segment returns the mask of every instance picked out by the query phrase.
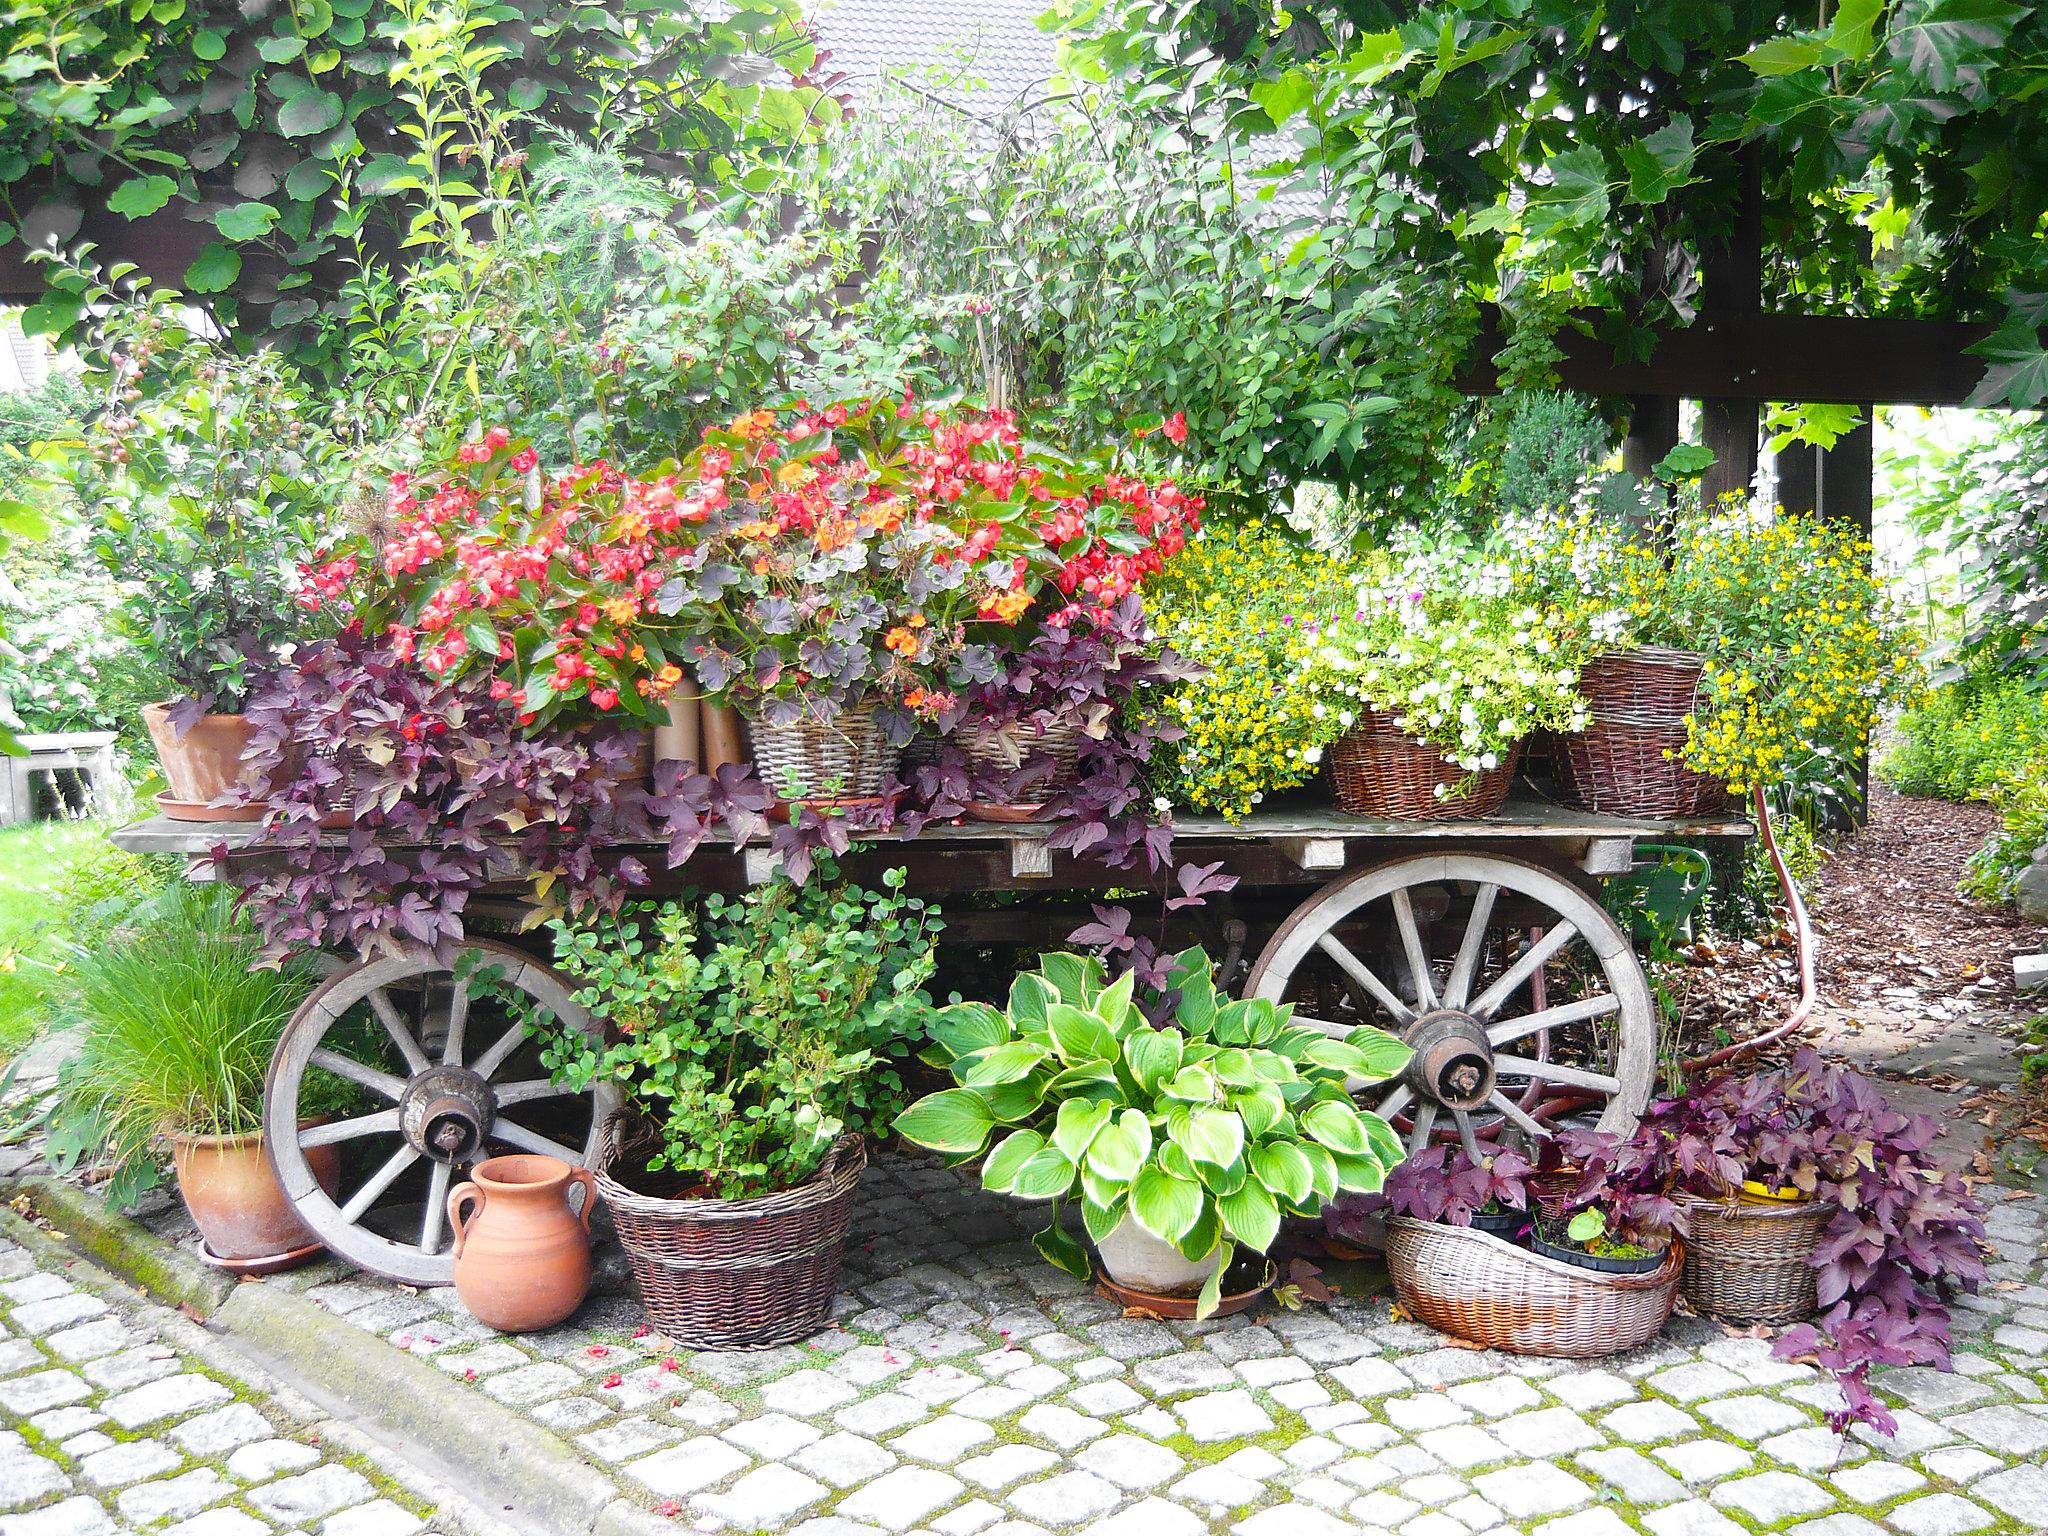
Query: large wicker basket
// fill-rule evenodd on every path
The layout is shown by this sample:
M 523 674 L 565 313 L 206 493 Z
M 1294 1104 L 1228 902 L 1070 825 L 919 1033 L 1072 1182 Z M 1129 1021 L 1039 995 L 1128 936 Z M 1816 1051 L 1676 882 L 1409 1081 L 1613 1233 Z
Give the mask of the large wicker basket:
M 1515 1353 L 1584 1358 L 1608 1355 L 1636 1347 L 1658 1334 L 1671 1314 L 1683 1263 L 1684 1243 L 1674 1240 L 1664 1263 L 1648 1274 L 1626 1275 L 1597 1272 L 1531 1252 L 1481 1231 L 1393 1216 L 1386 1221 L 1388 1269 L 1401 1304 L 1409 1314 L 1440 1331 L 1489 1347 Z
M 1728 1323 L 1783 1325 L 1809 1318 L 1817 1309 L 1817 1273 L 1811 1259 L 1836 1209 L 1832 1201 L 1815 1201 L 1786 1204 L 1731 1203 L 1682 1195 L 1690 1232 L 1683 1282 L 1684 1294 L 1697 1311 Z
M 754 760 L 763 780 L 781 799 L 853 799 L 875 796 L 899 760 L 900 750 L 892 746 L 870 710 L 845 709 L 825 721 L 806 715 L 786 725 L 774 725 L 755 717 L 747 721 Z
M 1480 818 L 1496 814 L 1507 797 L 1519 755 L 1519 744 L 1499 768 L 1474 775 L 1443 756 L 1437 749 L 1403 732 L 1392 716 L 1367 707 L 1355 727 L 1333 745 L 1328 755 L 1329 774 L 1339 803 L 1346 811 L 1390 819 L 1423 820 Z
M 859 1179 L 866 1161 L 865 1142 L 851 1134 L 837 1141 L 816 1177 L 794 1189 L 766 1196 L 728 1200 L 689 1196 L 684 1175 L 640 1172 L 646 1157 L 630 1124 L 615 1116 L 606 1126 L 597 1180 L 654 1327 L 681 1346 L 726 1350 L 761 1349 L 806 1338 L 825 1324 L 835 1293 Z
M 1601 654 L 1582 667 L 1579 687 L 1589 706 L 1588 728 L 1563 740 L 1561 787 L 1578 804 L 1604 813 L 1648 817 L 1687 817 L 1707 814 L 1724 806 L 1727 792 L 1720 783 L 1687 767 L 1682 760 L 1706 658 L 1697 653 L 1663 646 L 1648 646 Z

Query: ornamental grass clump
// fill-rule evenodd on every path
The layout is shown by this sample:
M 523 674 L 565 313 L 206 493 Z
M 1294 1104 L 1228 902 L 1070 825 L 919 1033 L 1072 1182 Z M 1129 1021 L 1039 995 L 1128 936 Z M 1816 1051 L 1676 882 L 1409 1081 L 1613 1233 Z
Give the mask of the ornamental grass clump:
M 160 1182 L 157 1143 L 162 1136 L 242 1136 L 261 1132 L 264 1078 L 278 1037 L 317 979 L 304 961 L 263 969 L 259 937 L 237 914 L 234 893 L 227 887 L 176 882 L 87 946 L 76 946 L 66 958 L 53 999 L 56 1015 L 71 1031 L 79 1050 L 59 1072 L 60 1102 L 51 1124 L 51 1152 L 60 1169 L 82 1156 L 96 1156 L 112 1168 L 108 1195 L 123 1206 Z
M 697 1194 L 730 1200 L 794 1188 L 813 1176 L 839 1138 L 885 1127 L 903 1105 L 902 1061 L 927 1030 L 938 916 L 925 902 L 903 895 L 904 871 L 886 871 L 881 892 L 840 883 L 827 864 L 822 878 L 800 885 L 782 878 L 746 895 L 631 904 L 620 911 L 552 923 L 556 966 L 581 985 L 573 999 L 607 1027 L 615 1042 L 601 1048 L 578 1031 L 554 1030 L 544 1036 L 543 1059 L 557 1081 L 580 1093 L 607 1080 L 621 1088 L 630 1117 L 652 1136 L 644 1168 L 688 1175 Z
M 983 1003 L 956 1003 L 933 1020 L 928 1061 L 945 1068 L 959 1085 L 921 1098 L 894 1122 L 903 1137 L 961 1164 L 983 1156 L 982 1182 L 992 1192 L 1052 1202 L 1051 1222 L 1035 1241 L 1046 1259 L 1084 1280 L 1091 1274 L 1088 1255 L 1060 1221 L 1066 1204 L 1078 1200 L 1085 1232 L 1101 1246 L 1127 1222 L 1206 1270 L 1197 1316 L 1213 1313 L 1235 1248 L 1266 1253 L 1286 1216 L 1314 1217 L 1339 1194 L 1375 1191 L 1405 1152 L 1385 1120 L 1353 1106 L 1346 1083 L 1383 1080 L 1403 1069 L 1411 1053 L 1400 1040 L 1366 1025 L 1340 1040 L 1292 1020 L 1292 1005 L 1219 996 L 1208 955 L 1190 948 L 1172 962 L 1160 1025 L 1149 1023 L 1130 970 L 1110 982 L 1099 960 L 1069 953 L 1042 955 L 1038 970 L 1017 976 L 1003 1011 Z
M 1297 682 L 1314 650 L 1320 623 L 1352 602 L 1351 583 L 1344 562 L 1310 548 L 1301 536 L 1273 520 L 1256 518 L 1236 523 L 1213 523 L 1172 562 L 1146 595 L 1157 632 L 1173 650 L 1204 670 L 1165 699 L 1160 712 L 1183 733 L 1170 751 L 1161 753 L 1154 783 L 1174 803 L 1240 820 L 1271 795 L 1307 783 L 1317 774 L 1325 738 L 1315 701 Z

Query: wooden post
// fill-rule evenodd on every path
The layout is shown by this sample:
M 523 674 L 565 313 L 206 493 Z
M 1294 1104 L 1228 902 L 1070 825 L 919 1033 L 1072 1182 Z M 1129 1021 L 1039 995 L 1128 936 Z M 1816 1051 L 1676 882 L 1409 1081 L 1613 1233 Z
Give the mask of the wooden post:
M 1874 484 L 1873 427 L 1874 407 L 1864 405 L 1864 422 L 1837 440 L 1835 446 L 1822 454 L 1816 509 L 1821 516 L 1850 523 L 1868 537 L 1873 529 Z
M 1863 405 L 1863 423 L 1841 437 L 1821 455 L 1817 512 L 1826 519 L 1848 523 L 1869 539 L 1873 530 L 1874 486 L 1874 405 Z M 1848 819 L 1852 827 L 1861 825 L 1866 818 L 1869 792 L 1869 757 L 1867 740 L 1853 767 L 1859 802 Z
M 1791 442 L 1775 454 L 1777 505 L 1788 514 L 1812 513 L 1818 506 L 1819 451 L 1810 443 Z
M 1702 434 L 1704 446 L 1715 454 L 1715 462 L 1702 476 L 1702 500 L 1711 507 L 1727 494 L 1747 495 L 1756 472 L 1759 453 L 1760 408 L 1756 401 L 1721 398 L 1702 400 Z
M 1641 482 L 1648 483 L 1654 468 L 1679 442 L 1680 401 L 1676 396 L 1632 396 L 1632 409 L 1623 449 L 1624 470 Z

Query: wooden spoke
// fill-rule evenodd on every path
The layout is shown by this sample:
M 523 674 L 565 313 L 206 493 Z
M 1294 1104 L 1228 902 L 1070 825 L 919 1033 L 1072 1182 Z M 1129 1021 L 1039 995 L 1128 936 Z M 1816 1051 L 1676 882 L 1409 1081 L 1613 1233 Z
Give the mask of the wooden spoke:
M 1519 959 L 1472 1004 L 1469 1011 L 1483 1018 L 1491 1018 L 1508 998 L 1579 934 L 1577 927 L 1569 921 L 1561 921 L 1530 946 Z
M 1621 1084 L 1619 1078 L 1558 1062 L 1497 1054 L 1494 1059 L 1495 1070 L 1499 1075 L 1526 1077 L 1586 1088 L 1611 1096 L 1620 1092 Z
M 1414 1011 L 1406 1004 L 1360 961 L 1331 931 L 1321 935 L 1316 941 L 1319 948 L 1398 1022 L 1405 1024 L 1414 1018 Z
M 433 1166 L 423 1215 L 419 1245 L 422 1252 L 430 1256 L 439 1252 L 445 1232 L 447 1199 L 451 1182 L 451 1170 L 449 1165 L 437 1161 Z
M 1488 1041 L 1495 1048 L 1546 1029 L 1614 1013 L 1619 1010 L 1620 1002 L 1613 994 L 1604 994 L 1559 1005 L 1497 1023 L 1488 1029 Z
M 1469 998 L 1471 985 L 1484 952 L 1486 933 L 1499 888 L 1496 883 L 1488 882 L 1480 885 L 1475 893 L 1473 906 L 1443 997 L 1444 1007 L 1461 1009 Z
M 515 1123 L 501 1118 L 494 1122 L 489 1133 L 490 1137 L 509 1143 L 525 1151 L 557 1157 L 575 1166 L 580 1162 L 579 1154 L 563 1145 Z
M 1439 1107 L 1434 1100 L 1424 1100 L 1418 1105 L 1414 1118 L 1413 1128 L 1408 1145 L 1409 1155 L 1418 1155 L 1427 1148 L 1433 1135 Z
M 503 1108 L 522 1103 L 550 1098 L 570 1096 L 572 1091 L 547 1078 L 521 1080 L 496 1086 L 491 1090 L 498 1108 Z M 1305 1023 L 1317 1023 L 1321 1021 L 1301 1020 Z
M 1497 1089 L 1490 1096 L 1489 1103 L 1534 1141 L 1542 1139 L 1546 1134 L 1541 1124 L 1523 1110 L 1520 1105 Z
M 1451 1111 L 1456 1125 L 1460 1142 L 1467 1156 L 1475 1163 L 1481 1162 L 1481 1155 L 1471 1114 L 1464 1109 L 1453 1107 Z
M 453 989 L 442 1061 L 446 1065 L 460 1065 L 463 1060 L 463 1049 L 470 1004 L 469 979 L 458 975 L 453 981 Z
M 415 1073 L 426 1070 L 431 1063 L 384 990 L 380 987 L 370 990 L 366 999 L 383 1028 L 403 1057 L 409 1070 Z
M 386 1161 L 341 1208 L 341 1214 L 346 1221 L 352 1223 L 360 1219 L 401 1174 L 420 1158 L 421 1154 L 409 1144 L 404 1144 Z
M 1391 1121 L 1403 1111 L 1415 1097 L 1411 1088 L 1404 1084 L 1398 1084 L 1374 1108 L 1374 1112 L 1383 1119 Z
M 1392 904 L 1403 949 L 1414 980 L 1419 1010 L 1426 1011 L 1436 1008 L 1437 1000 L 1434 979 L 1415 916 L 1410 891 L 1404 887 L 1392 892 Z
M 395 1102 L 403 1097 L 407 1085 L 401 1079 L 321 1046 L 313 1050 L 308 1059 L 308 1063 L 355 1082 Z
M 400 1128 L 399 1110 L 392 1109 L 345 1120 L 303 1128 L 298 1133 L 298 1145 L 302 1148 L 317 1148 L 380 1133 L 396 1133 Z
M 487 1080 L 501 1067 L 526 1039 L 526 1033 L 522 1024 L 516 1018 L 508 1026 L 504 1034 L 471 1064 L 471 1070 Z

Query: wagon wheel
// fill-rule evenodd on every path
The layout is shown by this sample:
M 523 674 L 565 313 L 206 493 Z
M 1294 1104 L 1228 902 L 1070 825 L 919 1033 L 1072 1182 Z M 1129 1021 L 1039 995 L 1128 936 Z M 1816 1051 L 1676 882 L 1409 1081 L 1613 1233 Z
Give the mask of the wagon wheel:
M 1353 874 L 1322 888 L 1285 920 L 1252 968 L 1243 995 L 1285 1002 L 1324 967 L 1347 992 L 1371 999 L 1370 1021 L 1401 1036 L 1416 1052 L 1404 1074 L 1380 1090 L 1373 1108 L 1387 1120 L 1406 1119 L 1410 1153 L 1423 1149 L 1447 1116 L 1468 1149 L 1489 1121 L 1535 1138 L 1566 1116 L 1596 1119 L 1597 1129 L 1624 1134 L 1633 1129 L 1651 1094 L 1657 1047 L 1656 1015 L 1647 984 L 1626 934 L 1598 903 L 1564 878 L 1523 861 L 1486 853 L 1407 857 Z M 1440 927 L 1417 920 L 1418 895 L 1428 888 L 1445 915 Z M 1301 1020 L 1340 1035 L 1352 1026 L 1297 1014 Z
M 282 1033 L 266 1079 L 264 1129 L 277 1173 L 299 1216 L 330 1250 L 367 1270 L 416 1285 L 449 1284 L 453 1271 L 446 1221 L 447 1194 L 460 1169 L 501 1149 L 550 1154 L 580 1167 L 595 1158 L 604 1121 L 618 1101 L 608 1083 L 580 1096 L 553 1084 L 508 997 L 516 993 L 519 1007 L 595 1036 L 598 1032 L 559 975 L 508 944 L 471 938 L 450 966 L 423 952 L 359 962 L 333 972 L 306 998 Z M 306 1154 L 320 1148 L 339 1148 L 342 1167 L 334 1192 L 323 1186 Z M 333 1113 L 337 1094 L 356 1102 Z

